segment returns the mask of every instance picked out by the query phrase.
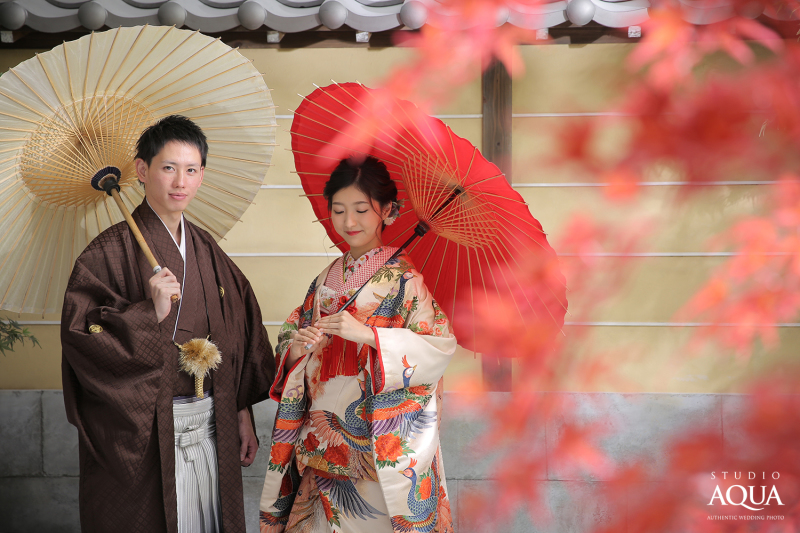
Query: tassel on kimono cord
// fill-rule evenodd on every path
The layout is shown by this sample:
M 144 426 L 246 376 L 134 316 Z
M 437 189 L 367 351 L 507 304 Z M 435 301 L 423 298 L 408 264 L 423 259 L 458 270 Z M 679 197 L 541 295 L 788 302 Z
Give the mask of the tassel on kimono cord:
M 203 383 L 205 376 L 212 370 L 216 369 L 221 361 L 221 354 L 217 346 L 208 337 L 204 339 L 198 338 L 191 339 L 182 345 L 174 343 L 180 350 L 179 362 L 180 364 L 180 369 L 195 377 L 195 395 L 200 399 L 204 398 Z
M 346 376 L 354 376 L 358 374 L 358 359 L 357 344 L 351 341 L 347 341 L 338 336 L 334 335 L 330 343 L 323 351 L 320 377 L 320 381 L 327 381 L 332 378 L 339 375 Z

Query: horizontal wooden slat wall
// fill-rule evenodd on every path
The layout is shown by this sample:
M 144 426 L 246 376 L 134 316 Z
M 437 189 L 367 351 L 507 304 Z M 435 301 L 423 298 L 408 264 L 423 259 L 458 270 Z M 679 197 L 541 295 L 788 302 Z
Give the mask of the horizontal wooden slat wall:
M 556 245 L 563 237 L 567 224 L 576 213 L 591 214 L 603 220 L 639 224 L 649 219 L 656 231 L 644 242 L 641 257 L 630 258 L 625 267 L 630 268 L 629 280 L 622 292 L 595 309 L 587 319 L 581 311 L 595 305 L 576 292 L 568 294 L 573 317 L 589 320 L 587 339 L 574 349 L 574 366 L 592 364 L 601 356 L 618 374 L 587 382 L 568 379 L 553 387 L 569 390 L 712 392 L 736 390 L 739 377 L 787 355 L 800 339 L 798 328 L 781 328 L 782 348 L 762 352 L 749 365 L 735 366 L 731 355 L 711 347 L 689 360 L 682 357 L 690 334 L 696 329 L 675 326 L 675 313 L 725 258 L 706 255 L 707 239 L 730 225 L 739 216 L 757 212 L 763 185 L 715 186 L 685 202 L 678 199 L 679 187 L 661 184 L 648 185 L 634 202 L 619 204 L 609 202 L 593 176 L 586 176 L 572 168 L 555 168 L 551 164 L 559 130 L 591 114 L 590 120 L 609 120 L 603 115 L 616 100 L 627 74 L 623 63 L 632 46 L 601 44 L 578 46 L 555 45 L 522 47 L 525 71 L 513 84 L 513 182 Z M 410 55 L 411 51 L 397 48 L 376 49 L 317 49 L 298 50 L 248 49 L 242 51 L 264 75 L 278 109 L 279 143 L 271 168 L 254 204 L 221 244 L 250 279 L 254 286 L 271 339 L 275 341 L 279 324 L 300 301 L 313 277 L 337 254 L 302 194 L 289 148 L 290 113 L 315 85 L 357 80 L 372 86 Z M 24 347 L 0 360 L 0 389 L 36 389 L 61 388 L 59 326 L 40 323 L 30 326 L 42 343 L 43 349 Z M 439 111 L 455 132 L 481 147 L 480 80 L 476 78 Z M 480 362 L 465 352 L 454 361 L 448 373 L 449 389 L 460 387 L 462 377 L 480 379 Z M 597 151 L 613 159 L 628 134 L 624 118 L 609 124 Z M 32 56 L 35 51 L 13 51 L 0 54 L 0 67 L 4 70 Z M 578 325 L 565 326 L 565 335 L 576 335 Z M 662 174 L 652 181 L 674 181 L 676 177 Z M 42 316 L 23 316 L 22 321 L 42 321 Z M 597 269 L 612 260 L 599 257 Z M 45 316 L 44 320 L 59 321 L 59 316 Z
M 567 336 L 585 335 L 566 355 L 574 372 L 565 372 L 563 381 L 548 386 L 553 389 L 640 392 L 712 392 L 741 390 L 743 378 L 792 354 L 800 338 L 800 328 L 780 327 L 781 347 L 770 350 L 758 348 L 751 359 L 741 358 L 720 346 L 703 344 L 689 353 L 690 341 L 699 328 L 684 323 L 676 314 L 716 268 L 729 258 L 709 253 L 709 239 L 730 227 L 740 217 L 759 212 L 766 186 L 760 185 L 714 185 L 687 197 L 678 183 L 681 178 L 665 171 L 641 178 L 647 182 L 631 202 L 610 202 L 602 178 L 585 174 L 574 166 L 553 166 L 562 133 L 582 121 L 601 121 L 604 135 L 594 146 L 594 151 L 610 161 L 621 156 L 630 133 L 630 119 L 613 115 L 613 106 L 620 103 L 621 87 L 630 74 L 624 61 L 633 45 L 608 45 L 523 47 L 522 51 L 526 72 L 515 81 L 513 99 L 514 183 L 556 246 L 565 236 L 569 222 L 580 215 L 615 224 L 619 231 L 650 227 L 634 256 L 625 257 L 616 249 L 597 250 L 599 257 L 591 258 L 593 271 L 625 268 L 626 282 L 618 293 L 599 304 L 592 295 L 568 292 L 570 311 L 564 331 Z M 609 370 L 588 381 L 578 380 L 580 369 L 590 366 Z M 521 388 L 524 377 L 515 371 L 515 384 Z M 561 256 L 563 264 L 578 260 L 573 257 Z

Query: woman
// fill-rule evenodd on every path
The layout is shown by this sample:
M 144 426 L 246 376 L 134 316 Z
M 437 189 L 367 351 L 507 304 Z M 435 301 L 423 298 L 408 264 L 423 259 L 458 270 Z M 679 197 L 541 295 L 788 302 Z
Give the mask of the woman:
M 334 228 L 350 247 L 350 251 L 332 263 L 312 282 L 303 304 L 293 311 L 281 329 L 276 354 L 278 374 L 270 394 L 279 403 L 260 512 L 261 531 L 372 533 L 410 531 L 453 531 L 438 434 L 441 403 L 442 376 L 456 348 L 456 340 L 449 330 L 449 323 L 406 254 L 386 263 L 397 248 L 382 245 L 381 230 L 398 216 L 397 190 L 384 164 L 369 156 L 362 162 L 343 160 L 334 170 L 324 190 Z M 367 285 L 346 311 L 340 308 L 366 281 Z

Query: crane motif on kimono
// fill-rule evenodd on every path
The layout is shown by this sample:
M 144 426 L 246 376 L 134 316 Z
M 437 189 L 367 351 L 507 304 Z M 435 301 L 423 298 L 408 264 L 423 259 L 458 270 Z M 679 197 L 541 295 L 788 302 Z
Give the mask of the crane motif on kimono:
M 431 398 L 433 387 L 429 383 L 410 387 L 410 380 L 417 366 L 412 366 L 408 363 L 407 356 L 403 356 L 403 388 L 371 396 L 366 403 L 366 418 L 371 422 L 374 436 L 378 436 L 399 430 L 399 437 L 405 440 L 417 433 L 421 433 L 423 429 L 431 427 L 435 423 L 437 416 L 436 412 L 424 411 L 424 407 Z
M 444 495 L 440 493 L 440 477 L 436 458 L 432 461 L 430 473 L 419 478 L 414 468 L 417 464 L 416 460 L 412 458 L 408 467 L 400 474 L 411 480 L 411 488 L 408 493 L 407 504 L 412 514 L 393 516 L 391 520 L 393 528 L 397 532 L 429 533 L 436 526 L 439 501 Z

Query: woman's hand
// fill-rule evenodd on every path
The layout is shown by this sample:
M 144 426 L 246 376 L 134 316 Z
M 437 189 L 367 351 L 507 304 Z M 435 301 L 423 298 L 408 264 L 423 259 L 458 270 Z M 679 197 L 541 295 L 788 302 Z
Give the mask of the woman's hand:
M 285 363 L 287 373 L 302 356 L 315 350 L 324 337 L 318 328 L 310 326 L 306 328 L 302 328 L 295 332 L 290 350 Z M 305 346 L 309 346 L 308 350 Z
M 249 411 L 246 408 L 238 412 L 238 421 L 240 440 L 240 462 L 241 466 L 248 467 L 253 463 L 258 449 L 258 442 L 252 425 Z
M 342 311 L 336 314 L 320 318 L 316 325 L 322 333 L 336 335 L 346 340 L 369 345 L 374 348 L 377 348 L 375 341 L 373 330 L 359 321 L 346 311 Z

